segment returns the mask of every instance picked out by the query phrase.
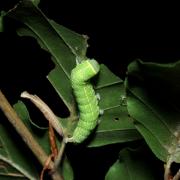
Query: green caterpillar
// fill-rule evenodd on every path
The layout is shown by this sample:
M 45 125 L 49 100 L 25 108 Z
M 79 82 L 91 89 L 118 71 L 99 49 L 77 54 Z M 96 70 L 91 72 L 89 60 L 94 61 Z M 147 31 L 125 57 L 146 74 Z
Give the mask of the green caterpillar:
M 99 72 L 100 68 L 100 66 L 97 61 L 88 59 L 84 61 L 83 61 L 74 68 L 71 73 L 71 82 L 74 94 L 75 95 L 78 106 L 79 112 L 79 121 L 76 128 L 75 129 L 72 137 L 67 139 L 67 142 L 71 142 L 80 143 L 84 141 L 95 127 L 96 127 L 98 119 L 98 117 L 100 113 L 100 109 L 98 105 L 98 101 L 94 91 L 93 87 L 90 83 L 89 80 Z

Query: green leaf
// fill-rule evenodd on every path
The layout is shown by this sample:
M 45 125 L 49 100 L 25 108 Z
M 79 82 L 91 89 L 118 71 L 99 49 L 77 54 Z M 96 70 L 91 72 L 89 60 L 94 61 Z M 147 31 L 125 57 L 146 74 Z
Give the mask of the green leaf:
M 73 170 L 71 165 L 70 164 L 69 160 L 68 160 L 66 156 L 63 161 L 61 167 L 62 165 L 61 169 L 62 167 L 62 173 L 65 180 L 67 179 L 68 180 L 73 180 L 74 178 Z
M 120 83 L 123 83 L 123 80 L 122 80 L 114 74 L 103 64 L 101 64 L 100 67 L 100 71 L 98 75 L 93 79 L 95 79 L 94 83 L 95 85 L 95 89 L 100 89 L 104 87 L 109 86 Z
M 146 159 L 147 159 L 146 156 L 144 156 L 142 151 L 140 150 L 131 150 L 127 148 L 122 150 L 119 155 L 119 159 L 111 166 L 106 176 L 105 180 L 118 180 L 122 179 L 131 180 L 155 180 L 154 173 L 153 175 L 152 169 L 148 163 Z
M 158 139 L 157 139 L 152 132 L 147 129 L 141 124 L 139 123 L 135 123 L 136 125 L 137 130 L 142 134 L 145 139 L 148 139 L 147 143 L 151 148 L 154 153 L 159 159 L 163 161 L 163 160 L 167 159 L 168 155 L 167 150 L 163 147 L 161 143 L 159 143 Z M 161 151 L 155 151 L 155 149 L 159 149 Z
M 86 53 L 88 45 L 87 42 L 87 38 L 85 35 L 81 35 L 73 31 L 72 31 L 65 27 L 61 25 L 56 23 L 55 21 L 51 20 L 50 21 L 47 17 L 45 18 L 49 21 L 51 28 L 54 28 L 58 34 L 62 39 L 67 46 L 68 46 L 70 50 L 78 59 L 80 61 L 84 60 Z M 49 51 L 47 47 L 43 43 L 43 42 L 38 35 L 37 35 L 30 29 L 26 27 L 22 27 L 18 29 L 17 32 L 19 36 L 30 36 L 35 38 L 38 42 L 42 49 Z
M 19 179 L 23 178 L 24 179 L 28 178 L 34 180 L 38 179 L 38 174 L 36 169 L 34 165 L 34 162 L 30 160 L 29 156 L 26 155 L 24 151 L 21 150 L 22 146 L 20 147 L 18 147 L 18 140 L 16 139 L 12 139 L 15 137 L 10 133 L 9 128 L 5 127 L 5 125 L 0 123 L 0 169 L 0 179 L 5 179 L 6 175 L 7 177 L 7 179 Z
M 8 16 L 15 19 L 25 24 L 27 27 L 26 29 L 22 28 L 17 32 L 21 35 L 31 36 L 37 39 L 42 48 L 48 51 L 52 56 L 56 67 L 48 76 L 49 81 L 50 81 L 68 108 L 71 109 L 71 105 L 73 100 L 71 87 L 69 79 L 71 70 L 75 67 L 76 63 L 76 56 L 80 59 L 86 58 L 85 56 L 87 45 L 87 38 L 74 32 L 69 30 L 58 24 L 50 20 L 42 13 L 38 7 L 34 5 L 31 1 L 23 0 L 14 8 L 7 13 L 7 17 Z
M 134 61 L 129 65 L 128 70 L 128 78 L 126 83 L 127 93 L 127 107 L 130 114 L 138 123 L 136 123 L 136 127 L 145 139 L 147 143 L 158 158 L 164 161 L 168 161 L 168 159 L 174 157 L 173 160 L 178 163 L 180 162 L 178 156 L 180 155 L 178 149 L 180 143 L 179 139 L 180 135 L 179 127 L 180 111 L 180 105 L 178 100 L 180 99 L 180 87 L 179 83 L 180 75 L 180 61 L 175 63 L 167 64 L 145 63 L 141 61 Z
M 56 23 L 55 21 L 51 20 L 49 20 L 51 24 L 65 43 L 71 50 L 75 56 L 79 58 L 80 61 L 85 59 L 86 55 L 87 48 L 88 46 L 87 41 L 88 37 L 84 35 L 81 35 L 61 25 Z

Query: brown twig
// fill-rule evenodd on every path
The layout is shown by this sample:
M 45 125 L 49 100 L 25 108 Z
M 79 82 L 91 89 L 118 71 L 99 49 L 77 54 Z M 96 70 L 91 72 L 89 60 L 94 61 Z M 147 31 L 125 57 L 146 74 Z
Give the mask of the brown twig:
M 30 132 L 19 117 L 10 104 L 0 89 L 0 108 L 3 112 L 9 121 L 11 123 L 23 140 L 31 150 L 42 165 L 44 166 L 44 165 L 47 161 L 48 157 L 47 155 L 41 147 L 34 138 Z M 51 175 L 53 180 L 63 180 L 63 179 L 60 174 L 56 171 L 53 171 L 55 172 Z M 54 167 L 54 163 L 51 161 L 49 164 L 50 169 L 53 169 Z
M 58 153 L 58 155 L 56 159 L 55 160 L 54 167 L 53 171 L 57 171 L 56 170 L 60 164 L 62 160 L 64 152 L 66 145 L 65 141 L 62 141 L 60 149 Z
M 45 117 L 50 123 L 60 136 L 63 136 L 63 128 L 55 114 L 53 112 L 44 101 L 43 101 L 36 95 L 32 95 L 27 92 L 27 91 L 23 91 L 25 92 L 21 93 L 21 97 L 26 98 L 32 101 L 38 109 L 42 112 Z
M 50 123 L 49 124 L 49 139 L 50 143 L 51 151 L 53 157 L 53 161 L 57 156 L 58 154 L 58 150 L 56 142 L 55 135 L 54 131 Z

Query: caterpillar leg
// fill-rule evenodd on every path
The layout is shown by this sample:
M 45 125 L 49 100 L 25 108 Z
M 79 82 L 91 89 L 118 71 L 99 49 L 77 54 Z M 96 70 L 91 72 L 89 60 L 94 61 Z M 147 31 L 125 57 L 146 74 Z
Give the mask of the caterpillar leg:
M 104 114 L 104 110 L 102 109 L 99 110 L 99 115 L 103 115 Z
M 76 65 L 80 64 L 82 60 L 83 59 L 77 56 L 76 57 Z
M 66 139 L 65 137 L 63 141 L 66 143 L 73 142 L 74 142 L 74 141 L 73 137 L 69 138 L 70 137 L 66 137 Z
M 100 116 L 104 114 L 104 110 L 102 108 L 101 110 L 100 108 L 99 113 Z M 101 120 L 99 119 L 98 118 L 97 124 L 100 124 Z
M 97 93 L 96 96 L 97 100 L 100 100 L 101 98 L 99 93 Z
M 76 57 L 76 65 L 80 64 L 79 63 L 78 57 Z
M 121 102 L 119 103 L 123 106 L 127 106 L 127 97 L 124 95 L 122 95 L 120 99 Z
M 103 115 L 104 114 L 104 110 L 102 109 L 99 110 L 99 115 Z M 99 93 L 97 93 L 96 96 L 97 100 L 99 101 L 101 98 Z

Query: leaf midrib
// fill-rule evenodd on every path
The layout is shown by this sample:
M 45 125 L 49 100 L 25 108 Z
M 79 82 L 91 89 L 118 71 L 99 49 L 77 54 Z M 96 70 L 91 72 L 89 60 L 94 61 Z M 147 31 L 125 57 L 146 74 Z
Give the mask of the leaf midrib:
M 157 120 L 158 118 L 161 122 L 166 128 L 169 132 L 169 133 L 173 135 L 174 139 L 175 138 L 174 134 L 168 126 L 157 113 L 157 112 L 154 111 L 152 107 L 144 102 L 143 99 L 138 96 L 134 93 L 128 88 L 128 89 L 134 96 L 134 97 L 138 99 L 140 103 L 141 103 L 154 114 L 157 118 Z M 144 123 L 144 126 L 148 129 L 145 125 Z M 139 122 L 138 119 L 137 121 Z

